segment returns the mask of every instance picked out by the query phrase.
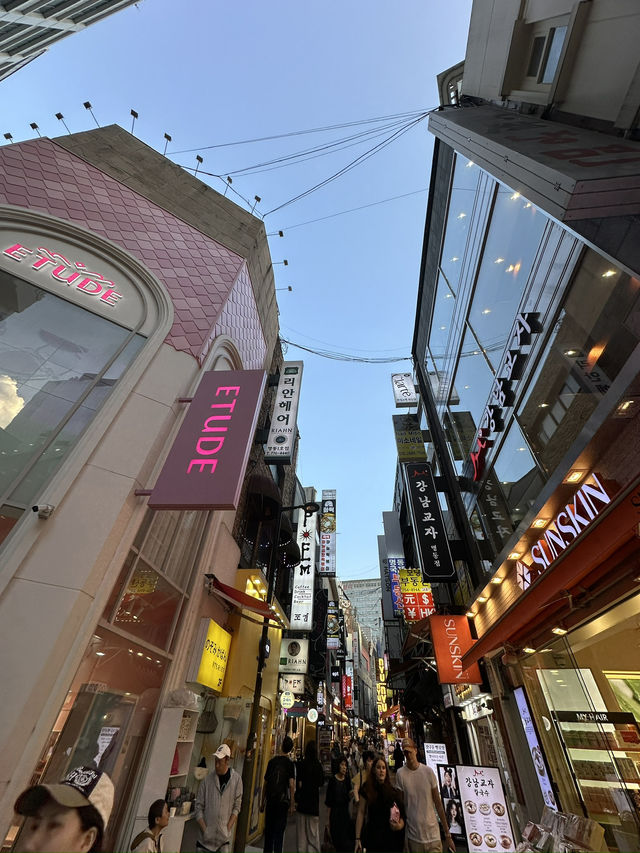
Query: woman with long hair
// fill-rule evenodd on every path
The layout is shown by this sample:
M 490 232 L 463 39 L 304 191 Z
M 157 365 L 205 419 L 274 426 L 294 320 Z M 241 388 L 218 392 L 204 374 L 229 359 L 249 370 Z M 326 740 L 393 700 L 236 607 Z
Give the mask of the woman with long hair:
M 353 824 L 349 812 L 349 806 L 352 793 L 351 780 L 349 776 L 347 759 L 343 756 L 339 759 L 337 772 L 329 778 L 325 800 L 325 804 L 328 808 L 328 819 L 330 838 L 337 853 L 352 853 L 354 846 Z
M 464 830 L 461 808 L 459 801 L 451 799 L 446 802 L 445 813 L 448 827 L 451 834 L 462 834 Z
M 378 757 L 374 762 L 365 782 L 361 787 L 356 824 L 356 838 L 355 849 L 356 853 L 365 849 L 371 853 L 392 853 L 403 850 L 405 819 L 404 797 L 401 791 L 391 785 L 387 764 L 382 757 Z

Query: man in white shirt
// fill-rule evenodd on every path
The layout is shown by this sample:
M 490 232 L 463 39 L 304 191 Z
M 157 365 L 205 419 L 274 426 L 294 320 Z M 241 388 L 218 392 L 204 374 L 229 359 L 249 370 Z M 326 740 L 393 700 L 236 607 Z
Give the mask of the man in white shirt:
M 432 769 L 418 762 L 416 745 L 411 738 L 403 738 L 402 748 L 406 764 L 398 770 L 396 777 L 396 785 L 404 794 L 406 816 L 405 847 L 408 853 L 442 853 L 442 846 L 436 811 L 445 832 L 445 840 L 448 850 L 455 853 L 456 848 L 449 831 L 436 777 Z

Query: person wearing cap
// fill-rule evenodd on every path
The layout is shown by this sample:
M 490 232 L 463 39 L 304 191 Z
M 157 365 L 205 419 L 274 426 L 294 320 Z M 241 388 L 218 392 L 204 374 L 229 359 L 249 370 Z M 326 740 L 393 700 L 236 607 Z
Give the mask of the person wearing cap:
M 396 785 L 404 793 L 406 814 L 405 849 L 409 853 L 441 853 L 442 847 L 438 818 L 444 831 L 447 848 L 454 853 L 456 849 L 449 830 L 435 774 L 431 768 L 418 762 L 416 745 L 412 739 L 405 737 L 402 741 L 402 748 L 406 764 L 397 771 Z
M 223 742 L 213 754 L 215 761 L 215 768 L 201 783 L 195 800 L 195 819 L 201 831 L 199 839 L 196 844 L 197 849 L 214 853 L 226 853 L 231 850 L 231 837 L 242 805 L 243 786 L 241 777 L 230 765 L 231 751 L 229 745 Z
M 13 850 L 23 853 L 93 853 L 102 849 L 103 836 L 112 810 L 114 798 L 114 786 L 107 774 L 92 767 L 74 768 L 59 784 L 41 784 L 30 787 L 19 796 L 14 807 L 16 813 L 26 817 Z
M 135 853 L 162 853 L 162 832 L 169 823 L 169 809 L 166 802 L 162 799 L 158 799 L 151 804 L 148 814 L 148 828 L 139 833 L 134 839 L 131 845 L 131 851 L 135 851 Z

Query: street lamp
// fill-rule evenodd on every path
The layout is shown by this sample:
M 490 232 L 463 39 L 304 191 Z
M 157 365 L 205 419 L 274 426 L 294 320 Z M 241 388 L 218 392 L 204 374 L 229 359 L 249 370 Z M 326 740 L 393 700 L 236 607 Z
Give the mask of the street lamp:
M 260 700 L 262 693 L 262 675 L 267 659 L 269 620 L 264 618 L 258 653 L 258 661 L 253 701 L 248 731 L 242 777 L 243 787 L 242 807 L 238 818 L 235 841 L 235 851 L 243 853 L 246 843 L 253 796 L 252 786 L 256 756 L 258 722 L 260 711 Z M 286 507 L 278 506 L 275 518 L 275 530 L 271 547 L 268 571 L 268 587 L 266 603 L 271 606 L 276 585 L 278 568 L 278 552 L 281 526 L 283 513 L 302 508 L 305 512 L 305 520 L 320 510 L 319 504 L 311 501 L 304 504 Z

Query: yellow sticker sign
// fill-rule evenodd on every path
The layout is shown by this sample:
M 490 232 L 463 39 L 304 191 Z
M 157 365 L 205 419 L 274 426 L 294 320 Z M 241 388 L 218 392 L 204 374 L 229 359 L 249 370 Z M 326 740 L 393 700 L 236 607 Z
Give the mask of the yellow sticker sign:
M 209 620 L 208 627 L 196 678 L 197 682 L 212 689 L 217 691 L 221 690 L 223 685 L 228 661 L 232 636 L 213 620 Z

